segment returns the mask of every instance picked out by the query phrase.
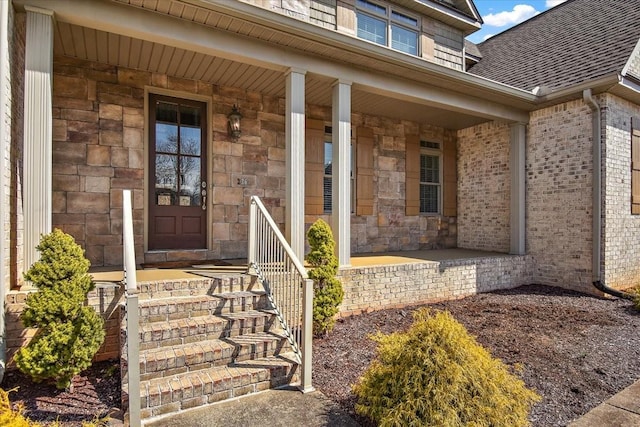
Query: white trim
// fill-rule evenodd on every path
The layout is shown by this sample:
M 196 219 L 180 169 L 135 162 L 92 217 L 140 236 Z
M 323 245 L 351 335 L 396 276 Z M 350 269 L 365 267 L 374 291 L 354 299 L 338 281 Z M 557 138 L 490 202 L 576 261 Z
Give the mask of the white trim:
M 290 245 L 293 252 L 299 259 L 304 259 L 305 221 L 305 130 L 305 71 L 298 69 L 291 69 L 286 74 L 286 88 L 285 137 L 286 141 L 285 178 L 286 185 L 285 196 L 285 236 Z
M 425 184 L 432 185 L 437 184 L 438 192 L 438 203 L 437 212 L 418 212 L 423 216 L 441 216 L 443 213 L 443 198 L 444 160 L 443 141 L 437 141 L 420 138 L 420 158 L 423 155 L 437 157 L 439 162 L 438 169 L 438 183 L 432 183 L 419 181 L 419 186 Z M 422 141 L 435 143 L 439 144 L 439 148 L 422 147 Z
M 331 217 L 333 233 L 337 243 L 336 251 L 340 267 L 350 267 L 350 260 L 351 190 L 351 83 L 339 80 L 332 85 L 332 210 Z
M 144 177 L 143 190 L 143 216 L 144 230 L 143 234 L 144 246 L 144 253 L 149 252 L 148 246 L 149 228 L 149 171 L 149 95 L 152 94 L 173 97 L 202 102 L 206 103 L 207 109 L 207 159 L 205 159 L 207 166 L 207 203 L 206 225 L 207 229 L 206 250 L 213 248 L 213 237 L 211 232 L 213 217 L 212 201 L 213 181 L 212 161 L 213 151 L 213 97 L 205 95 L 196 94 L 189 92 L 173 90 L 147 85 L 144 88 L 144 117 L 143 140 Z M 169 252 L 172 250 L 161 250 L 158 252 Z
M 629 71 L 629 69 L 631 66 L 633 60 L 635 56 L 640 56 L 640 40 L 638 40 L 632 52 L 624 66 L 621 72 L 621 76 L 626 76 Z M 636 76 L 634 77 L 640 78 L 640 76 Z
M 6 252 L 7 248 L 6 242 L 10 237 L 9 229 L 6 225 L 9 213 L 9 200 L 7 200 L 5 189 L 8 185 L 6 174 L 9 169 L 5 155 L 10 151 L 11 131 L 11 108 L 6 108 L 11 101 L 10 90 L 10 84 L 11 72 L 10 68 L 8 39 L 9 35 L 9 7 L 12 7 L 10 2 L 0 0 L 0 122 L 0 301 L 4 302 L 6 293 L 10 285 L 9 281 L 5 279 L 9 273 L 8 264 L 9 257 Z M 0 383 L 4 376 L 6 359 L 5 308 L 0 311 Z

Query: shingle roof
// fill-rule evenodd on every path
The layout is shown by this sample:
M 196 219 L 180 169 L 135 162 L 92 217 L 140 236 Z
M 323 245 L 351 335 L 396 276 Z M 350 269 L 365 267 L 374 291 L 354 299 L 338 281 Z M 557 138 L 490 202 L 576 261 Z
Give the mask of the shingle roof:
M 544 85 L 553 91 L 622 70 L 640 37 L 640 2 L 636 0 L 570 0 L 477 45 L 483 59 L 468 72 L 526 90 Z

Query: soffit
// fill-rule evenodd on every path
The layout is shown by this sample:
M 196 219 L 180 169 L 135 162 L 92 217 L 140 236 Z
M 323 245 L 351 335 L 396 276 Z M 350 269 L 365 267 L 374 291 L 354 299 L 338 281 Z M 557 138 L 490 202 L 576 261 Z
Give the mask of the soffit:
M 210 0 L 111 0 L 116 2 L 193 22 L 275 45 L 283 49 L 306 54 L 343 64 L 348 64 L 355 69 L 373 71 L 464 94 L 507 104 L 517 109 L 529 110 L 533 103 L 521 95 L 513 97 L 512 88 L 482 79 L 438 65 L 421 58 L 410 56 L 386 47 L 348 36 L 247 4 L 237 0 L 221 2 Z M 326 34 L 334 35 L 341 40 L 329 42 Z M 287 20 L 284 24 L 274 23 L 274 19 Z M 457 75 L 456 81 L 452 81 L 451 73 Z

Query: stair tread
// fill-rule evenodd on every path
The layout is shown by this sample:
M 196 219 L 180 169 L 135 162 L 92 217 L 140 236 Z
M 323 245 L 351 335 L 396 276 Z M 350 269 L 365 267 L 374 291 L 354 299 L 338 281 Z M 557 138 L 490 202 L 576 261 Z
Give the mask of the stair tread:
M 263 310 L 250 310 L 234 313 L 230 313 L 212 314 L 204 316 L 200 316 L 191 318 L 184 318 L 144 323 L 140 325 L 140 333 L 151 332 L 158 330 L 177 329 L 186 326 L 195 326 L 214 323 L 222 323 L 231 320 L 247 319 L 270 316 L 274 315 L 273 310 L 261 309 Z
M 251 290 L 249 291 L 235 291 L 223 292 L 212 294 L 193 295 L 183 296 L 179 296 L 168 298 L 153 299 L 140 301 L 138 306 L 141 308 L 146 308 L 171 305 L 206 301 L 210 300 L 239 298 L 244 297 L 251 297 L 255 296 L 257 297 L 267 294 L 262 290 Z
M 171 353 L 173 352 L 196 348 L 204 349 L 208 347 L 231 348 L 232 349 L 239 345 L 249 345 L 262 342 L 284 340 L 286 336 L 283 331 L 271 331 L 267 332 L 260 332 L 247 334 L 221 339 L 201 341 L 194 342 L 165 347 L 161 347 L 144 350 L 140 352 L 140 360 L 154 358 L 171 357 Z
M 278 367 L 296 365 L 295 353 L 289 352 L 276 356 L 270 356 L 262 358 L 238 362 L 228 365 L 218 366 L 196 371 L 192 371 L 176 374 L 171 376 L 156 378 L 140 382 L 141 386 L 141 393 L 143 393 L 146 385 L 153 386 L 168 383 L 177 379 L 196 376 L 208 376 L 212 378 L 219 376 L 234 377 L 237 373 L 231 370 L 239 368 L 254 370 L 265 370 Z

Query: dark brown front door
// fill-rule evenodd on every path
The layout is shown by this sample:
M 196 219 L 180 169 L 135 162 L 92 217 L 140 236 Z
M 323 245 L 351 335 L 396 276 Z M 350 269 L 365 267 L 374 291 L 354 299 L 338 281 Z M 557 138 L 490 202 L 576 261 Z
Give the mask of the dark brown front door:
M 157 95 L 150 95 L 149 158 L 150 171 L 149 178 L 149 233 L 148 244 L 150 250 L 165 249 L 206 249 L 206 155 L 207 115 L 205 103 Z

